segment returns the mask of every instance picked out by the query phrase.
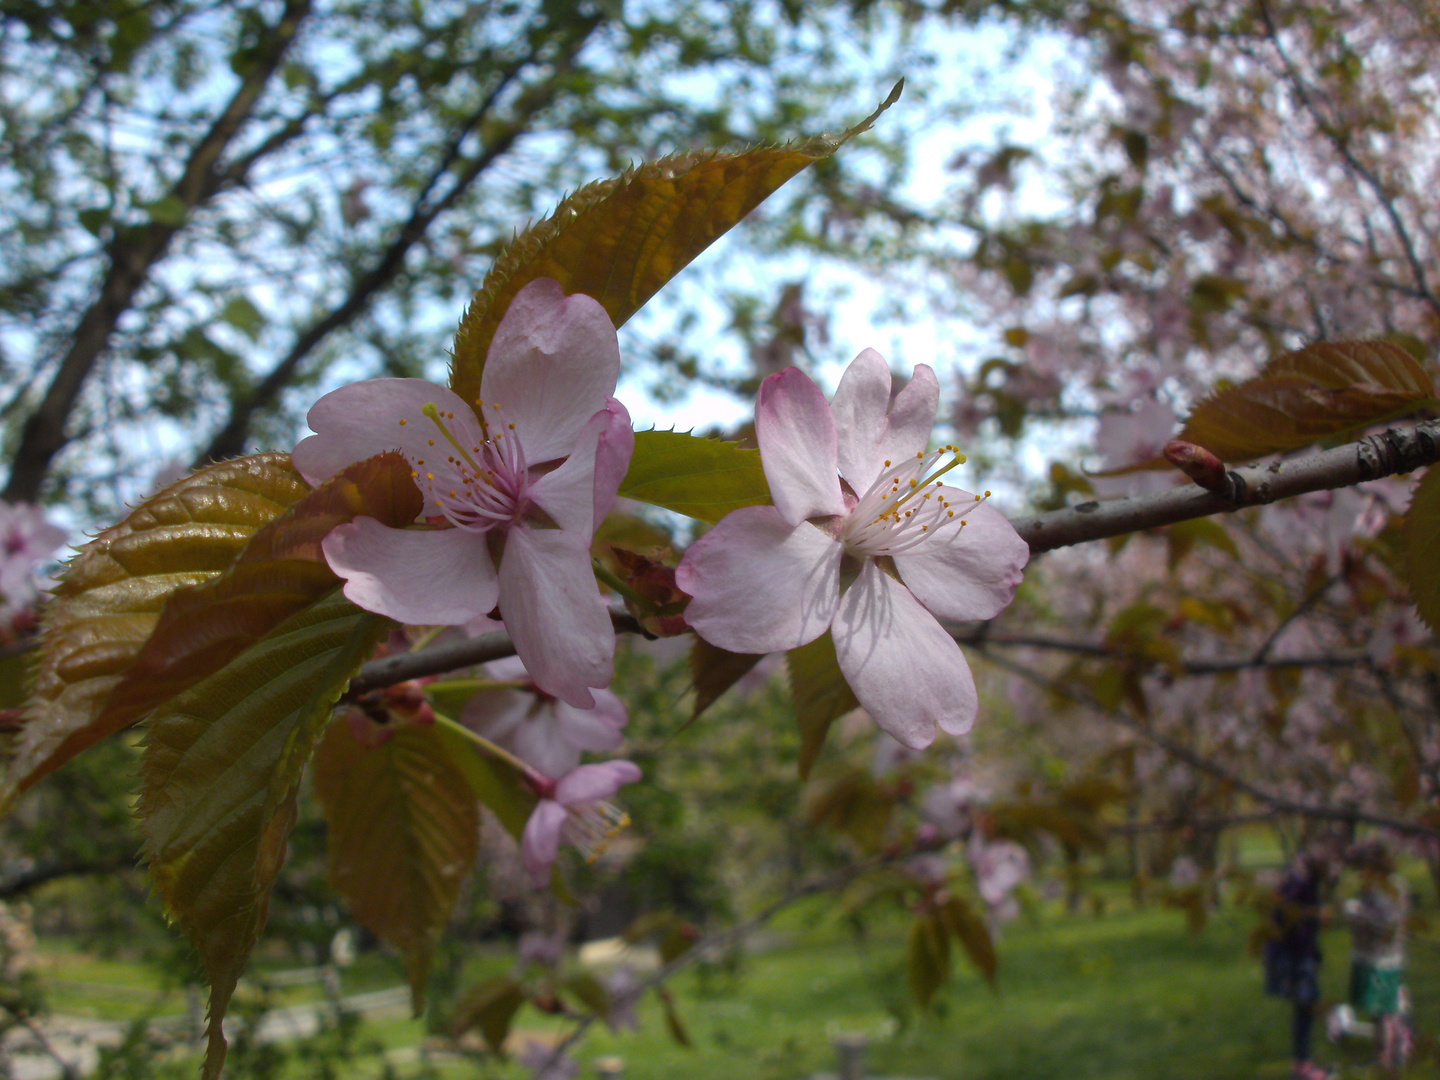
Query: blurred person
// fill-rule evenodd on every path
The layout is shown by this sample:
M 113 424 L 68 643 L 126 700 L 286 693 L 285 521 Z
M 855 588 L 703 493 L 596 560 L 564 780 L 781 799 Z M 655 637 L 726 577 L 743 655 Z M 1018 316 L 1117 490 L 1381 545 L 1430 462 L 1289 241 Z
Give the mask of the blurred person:
M 1271 914 L 1271 932 L 1263 951 L 1265 993 L 1289 1000 L 1293 1006 L 1291 1031 L 1294 1080 L 1329 1080 L 1334 1075 L 1311 1058 L 1314 1024 L 1319 998 L 1319 975 L 1323 958 L 1318 940 L 1322 919 L 1322 896 L 1335 878 L 1335 864 L 1327 848 L 1311 847 L 1302 852 L 1290 865 L 1276 888 L 1276 901 Z
M 1359 894 L 1345 902 L 1343 910 L 1350 927 L 1352 940 L 1349 997 L 1353 1010 L 1372 1019 L 1378 1044 L 1380 1069 L 1389 1074 L 1400 1071 L 1411 1053 L 1412 1037 L 1407 1016 L 1407 995 L 1403 980 L 1404 958 L 1404 926 L 1408 911 L 1408 892 L 1396 871 L 1393 855 L 1381 840 L 1372 838 L 1352 846 L 1345 860 L 1361 874 Z

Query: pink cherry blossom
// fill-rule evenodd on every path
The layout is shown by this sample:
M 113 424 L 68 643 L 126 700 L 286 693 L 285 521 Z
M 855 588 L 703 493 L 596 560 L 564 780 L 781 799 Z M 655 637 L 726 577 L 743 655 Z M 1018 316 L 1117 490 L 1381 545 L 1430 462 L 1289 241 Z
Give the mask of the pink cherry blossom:
M 40 507 L 27 503 L 11 504 L 0 500 L 0 632 L 28 611 L 39 597 L 43 584 L 37 573 L 38 568 L 55 553 L 68 537 L 66 530 L 50 522 Z
M 352 384 L 324 396 L 307 415 L 314 434 L 297 445 L 292 458 L 306 480 L 316 485 L 352 462 L 397 449 L 409 460 L 426 503 L 424 528 L 392 529 L 366 516 L 334 529 L 322 544 L 327 561 L 346 582 L 345 595 L 362 607 L 410 624 L 463 626 L 498 607 L 520 657 L 536 683 L 574 707 L 592 706 L 591 688 L 608 686 L 613 674 L 614 631 L 595 581 L 588 549 L 596 528 L 611 508 L 634 447 L 627 410 L 612 397 L 621 365 L 615 329 L 600 304 L 586 295 L 565 296 L 558 282 L 541 278 L 519 291 L 496 330 L 474 407 L 450 391 L 417 379 L 381 379 Z
M 938 405 L 938 380 L 924 364 L 892 402 L 890 368 L 877 351 L 866 349 L 849 365 L 830 405 L 815 384 L 795 367 L 764 380 L 757 405 L 755 428 L 774 504 L 735 510 L 690 547 L 677 570 L 677 584 L 692 596 L 686 618 L 701 637 L 729 651 L 763 653 L 796 648 L 832 630 L 839 665 L 855 695 L 881 728 L 909 747 L 928 746 L 938 727 L 955 735 L 969 730 L 979 704 L 966 658 L 938 619 L 965 621 L 992 618 L 1012 600 L 1030 551 L 1004 516 L 975 495 L 944 485 L 939 478 L 965 459 L 952 447 L 926 453 Z
M 638 781 L 643 773 L 630 761 L 619 760 L 597 764 L 582 765 L 543 786 L 540 799 L 527 822 L 521 836 L 521 858 L 534 886 L 539 889 L 546 884 L 562 843 L 575 847 L 592 862 L 620 830 L 629 823 L 628 816 L 608 801 L 625 784 Z
M 534 682 L 517 656 L 486 665 L 486 677 L 501 683 L 512 683 L 479 690 L 460 714 L 460 721 L 488 739 L 512 751 L 517 757 L 547 776 L 561 776 L 578 766 L 583 751 L 606 753 L 618 748 L 622 740 L 621 731 L 628 722 L 628 712 L 622 700 L 610 690 L 601 689 L 594 691 L 595 703 L 591 709 L 580 709 L 543 692 Z

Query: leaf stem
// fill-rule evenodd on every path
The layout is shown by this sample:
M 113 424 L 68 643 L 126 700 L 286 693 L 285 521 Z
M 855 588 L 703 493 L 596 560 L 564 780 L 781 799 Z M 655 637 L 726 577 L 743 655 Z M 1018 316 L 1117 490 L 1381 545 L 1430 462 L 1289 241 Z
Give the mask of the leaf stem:
M 436 723 L 471 743 L 483 754 L 510 766 L 532 783 L 544 782 L 548 779 L 536 769 L 512 753 L 504 749 L 465 726 L 438 712 L 434 712 Z

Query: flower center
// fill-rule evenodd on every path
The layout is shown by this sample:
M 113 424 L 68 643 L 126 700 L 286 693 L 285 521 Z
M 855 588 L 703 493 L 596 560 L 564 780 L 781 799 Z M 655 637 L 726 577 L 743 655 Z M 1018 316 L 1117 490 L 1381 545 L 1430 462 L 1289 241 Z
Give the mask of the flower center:
M 628 814 L 610 802 L 603 800 L 592 801 L 565 805 L 568 816 L 562 828 L 562 840 L 579 850 L 587 863 L 593 864 L 604 852 L 612 840 L 631 823 Z
M 968 459 L 954 445 L 948 445 L 929 453 L 922 452 L 897 464 L 887 460 L 883 472 L 857 502 L 844 523 L 842 539 L 848 553 L 862 557 L 903 554 L 924 546 L 952 542 L 966 523 L 966 517 L 991 494 L 969 496 L 953 488 L 947 490 L 939 478 Z
M 442 413 L 436 404 L 430 402 L 421 409 L 436 429 L 436 437 L 426 440 L 434 455 L 412 460 L 412 476 L 436 511 L 457 527 L 480 533 L 517 520 L 525 511 L 530 477 L 525 455 L 513 424 L 489 423 L 482 412 L 477 426 L 468 415 L 457 419 L 453 412 Z

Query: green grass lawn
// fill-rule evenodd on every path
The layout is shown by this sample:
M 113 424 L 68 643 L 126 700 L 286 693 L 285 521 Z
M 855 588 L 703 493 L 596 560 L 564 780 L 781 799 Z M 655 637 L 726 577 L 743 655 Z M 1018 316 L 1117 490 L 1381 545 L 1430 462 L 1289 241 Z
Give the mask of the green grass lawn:
M 1156 907 L 1097 916 L 1059 916 L 1009 928 L 1001 941 L 1001 973 L 993 990 L 961 961 L 931 1015 L 916 1015 L 909 1006 L 902 970 L 903 926 L 872 935 L 862 944 L 825 922 L 811 931 L 794 919 L 781 936 L 783 942 L 745 960 L 737 972 L 687 971 L 671 983 L 692 1047 L 679 1047 L 669 1035 L 662 1010 L 652 994 L 640 1009 L 641 1032 L 613 1035 L 597 1024 L 576 1052 L 582 1062 L 613 1055 L 624 1059 L 626 1080 L 788 1080 L 835 1068 L 830 1039 L 836 1032 L 865 1032 L 872 1040 L 865 1059 L 871 1074 L 967 1080 L 1166 1080 L 1288 1077 L 1288 1005 L 1261 993 L 1259 963 L 1245 951 L 1254 916 L 1246 910 L 1222 910 L 1201 934 L 1190 935 L 1179 912 Z M 1431 1038 L 1440 1027 L 1440 949 L 1424 939 L 1412 945 L 1409 977 L 1417 1030 Z M 1339 929 L 1327 932 L 1323 989 L 1334 1000 L 1343 997 L 1347 972 L 1346 935 Z M 366 1024 L 363 1039 L 378 1038 L 391 1047 L 415 1046 L 425 1037 L 421 1023 L 398 1019 Z M 514 1064 L 496 1069 L 468 1063 L 443 1067 L 445 1077 L 524 1077 L 528 1073 Z M 518 1032 L 554 1037 L 566 1023 L 526 1009 L 515 1018 Z M 1322 1061 L 1348 1064 L 1347 1078 L 1367 1077 L 1363 1053 L 1344 1054 L 1322 1041 L 1316 1041 Z M 346 1069 L 346 1079 L 380 1075 L 380 1063 L 374 1057 Z M 378 967 L 347 976 L 347 993 L 384 974 Z M 94 970 L 94 981 L 129 980 L 122 970 Z M 1435 1065 L 1427 1039 L 1428 1063 L 1411 1074 L 1434 1077 Z M 287 1075 L 311 1076 L 296 1062 Z

